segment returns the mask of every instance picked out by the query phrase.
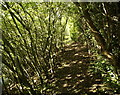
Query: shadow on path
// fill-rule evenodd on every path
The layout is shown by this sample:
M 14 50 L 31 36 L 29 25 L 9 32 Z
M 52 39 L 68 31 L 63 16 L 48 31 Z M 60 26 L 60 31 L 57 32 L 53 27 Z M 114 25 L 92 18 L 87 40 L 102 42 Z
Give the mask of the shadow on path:
M 68 92 L 71 95 L 71 93 L 78 93 L 79 95 L 83 93 L 92 93 L 96 91 L 103 84 L 100 84 L 102 80 L 95 75 L 91 74 L 89 70 L 90 62 L 90 61 L 94 59 L 88 53 L 88 48 L 84 46 L 80 46 L 79 43 L 74 43 L 70 45 L 65 47 L 64 51 L 59 53 L 57 59 L 58 61 L 56 62 L 57 68 L 55 69 L 55 73 L 53 83 L 55 84 L 54 91 L 60 93 L 67 93 L 69 95 Z

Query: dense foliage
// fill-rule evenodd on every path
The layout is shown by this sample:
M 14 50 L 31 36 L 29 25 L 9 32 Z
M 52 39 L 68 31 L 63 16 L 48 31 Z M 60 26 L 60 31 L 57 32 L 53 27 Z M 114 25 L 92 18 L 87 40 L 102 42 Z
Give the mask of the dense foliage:
M 1 26 L 3 50 L 2 57 L 2 75 L 3 95 L 10 95 L 15 94 L 24 95 L 28 94 L 33 95 L 40 95 L 41 93 L 49 95 L 53 95 L 53 93 L 63 93 L 58 91 L 53 90 L 55 84 L 51 81 L 52 79 L 57 80 L 54 75 L 56 72 L 58 60 L 62 60 L 66 59 L 61 57 L 59 58 L 57 57 L 65 53 L 65 47 L 71 45 L 71 43 L 79 43 L 80 47 L 87 47 L 81 51 L 84 51 L 94 59 L 89 61 L 89 65 L 90 64 L 88 69 L 90 73 L 98 77 L 102 77 L 102 81 L 101 84 L 105 84 L 106 88 L 103 87 L 102 89 L 93 90 L 92 93 L 106 93 L 111 94 L 120 93 L 119 89 L 120 89 L 119 71 L 120 67 L 120 17 L 120 9 L 118 3 L 80 3 L 76 2 L 72 3 L 72 2 L 67 3 L 61 2 L 57 3 L 49 2 L 44 2 L 40 3 L 36 2 L 27 3 L 15 2 L 1 2 L 1 13 L 2 28 Z M 82 91 L 81 93 L 85 94 L 88 92 Z M 73 93 L 78 93 L 77 91 Z

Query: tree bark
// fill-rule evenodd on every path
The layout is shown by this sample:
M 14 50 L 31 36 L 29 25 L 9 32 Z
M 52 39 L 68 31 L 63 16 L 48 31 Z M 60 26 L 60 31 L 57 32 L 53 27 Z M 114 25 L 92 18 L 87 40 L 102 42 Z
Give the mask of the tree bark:
M 99 31 L 94 24 L 94 23 L 91 18 L 87 7 L 87 3 L 83 2 L 82 3 L 74 2 L 75 5 L 80 9 L 81 6 L 82 10 L 85 20 L 86 18 L 87 23 L 89 26 L 91 30 L 91 33 L 97 42 L 97 43 L 101 48 L 101 53 L 110 60 L 113 62 L 111 63 L 115 68 L 115 69 L 119 68 L 118 58 L 110 52 L 107 50 L 107 44 L 104 38 L 100 33 Z

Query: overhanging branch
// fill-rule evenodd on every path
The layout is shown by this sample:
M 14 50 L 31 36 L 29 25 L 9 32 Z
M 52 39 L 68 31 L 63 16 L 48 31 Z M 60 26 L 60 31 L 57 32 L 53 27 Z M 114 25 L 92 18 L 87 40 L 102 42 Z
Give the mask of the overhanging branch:
M 81 2 L 83 3 L 74 2 L 75 5 L 80 9 L 81 6 L 82 10 L 85 20 L 86 18 L 87 23 L 90 27 L 91 31 L 91 35 L 92 33 L 95 38 L 95 40 L 96 40 L 98 45 L 101 46 L 101 53 L 106 57 L 111 60 L 112 60 L 112 63 L 111 64 L 115 66 L 116 68 L 117 64 L 116 56 L 115 56 L 111 53 L 108 51 L 106 47 L 107 47 L 107 43 L 106 43 L 104 38 L 103 37 L 100 33 L 99 31 L 94 24 L 94 23 L 91 18 L 89 12 L 88 8 L 87 7 L 87 3 Z

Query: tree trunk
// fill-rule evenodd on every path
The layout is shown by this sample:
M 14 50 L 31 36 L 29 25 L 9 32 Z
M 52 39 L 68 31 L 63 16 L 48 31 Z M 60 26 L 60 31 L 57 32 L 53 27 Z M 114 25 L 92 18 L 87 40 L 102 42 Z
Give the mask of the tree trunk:
M 91 33 L 95 39 L 97 43 L 101 48 L 101 53 L 110 60 L 113 62 L 111 63 L 115 68 L 117 72 L 117 69 L 120 69 L 119 65 L 119 61 L 118 60 L 120 59 L 107 50 L 107 44 L 104 38 L 100 33 L 99 31 L 94 24 L 94 23 L 91 18 L 87 7 L 87 3 L 81 2 L 83 3 L 74 2 L 74 3 L 79 9 L 79 11 L 81 6 L 83 13 L 85 20 L 86 18 L 87 23 L 89 26 L 91 30 Z

